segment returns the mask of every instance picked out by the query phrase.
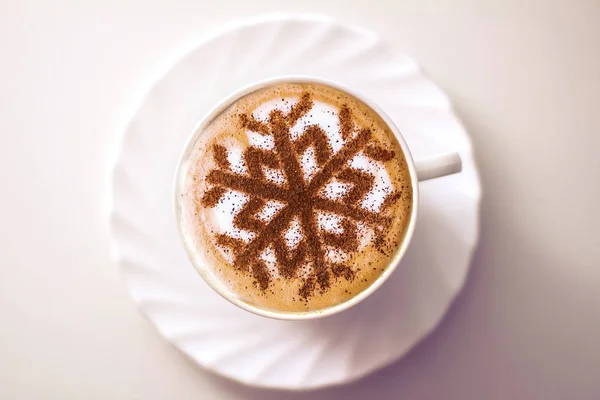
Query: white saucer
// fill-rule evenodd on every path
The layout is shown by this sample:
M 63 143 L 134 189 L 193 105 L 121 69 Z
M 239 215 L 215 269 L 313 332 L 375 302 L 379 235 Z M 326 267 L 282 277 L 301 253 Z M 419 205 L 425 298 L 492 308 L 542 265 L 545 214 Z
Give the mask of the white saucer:
M 421 73 L 415 62 L 405 55 L 393 53 L 385 43 L 371 33 L 340 25 L 330 20 L 318 18 L 279 17 L 247 23 L 225 31 L 202 44 L 175 64 L 151 89 L 125 131 L 120 155 L 114 173 L 114 199 L 111 226 L 119 266 L 134 299 L 164 337 L 200 365 L 217 373 L 251 385 L 290 389 L 307 389 L 349 382 L 399 359 L 436 326 L 463 285 L 477 240 L 480 188 L 469 139 L 443 92 Z M 416 159 L 447 151 L 459 151 L 463 161 L 463 173 L 421 184 L 421 202 L 415 236 L 402 265 L 376 293 L 352 309 L 324 319 L 307 321 L 279 321 L 257 316 L 240 309 L 223 299 L 208 286 L 189 263 L 177 232 L 172 203 L 173 178 L 179 154 L 198 121 L 221 99 L 242 86 L 277 75 L 309 75 L 331 80 L 365 94 L 389 114 L 404 135 Z

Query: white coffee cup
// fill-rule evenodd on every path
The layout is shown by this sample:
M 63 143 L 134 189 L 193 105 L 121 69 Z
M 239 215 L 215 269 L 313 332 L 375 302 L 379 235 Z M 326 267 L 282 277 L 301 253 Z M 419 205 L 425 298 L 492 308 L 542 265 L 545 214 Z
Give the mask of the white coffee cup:
M 447 153 L 421 160 L 414 161 L 408 146 L 399 130 L 387 114 L 375 104 L 364 96 L 338 84 L 327 80 L 304 76 L 283 76 L 257 82 L 245 87 L 234 93 L 221 102 L 201 120 L 186 144 L 177 167 L 175 182 L 175 212 L 178 228 L 183 241 L 186 252 L 193 265 L 205 281 L 218 293 L 227 300 L 243 309 L 262 316 L 279 319 L 296 320 L 311 319 L 328 316 L 345 310 L 357 304 L 372 294 L 385 282 L 398 266 L 410 243 L 416 225 L 419 201 L 419 191 L 418 182 L 440 177 L 460 172 L 462 168 L 461 159 L 457 153 Z M 325 85 L 346 93 L 362 102 L 375 111 L 394 133 L 401 147 L 408 166 L 413 192 L 410 220 L 403 240 L 388 266 L 376 280 L 367 288 L 348 300 L 325 309 L 310 311 L 294 312 L 276 311 L 262 308 L 246 303 L 229 290 L 196 255 L 191 241 L 182 228 L 182 211 L 181 196 L 183 183 L 188 171 L 190 157 L 196 141 L 209 123 L 222 112 L 238 100 L 248 94 L 260 89 L 282 83 L 300 83 Z

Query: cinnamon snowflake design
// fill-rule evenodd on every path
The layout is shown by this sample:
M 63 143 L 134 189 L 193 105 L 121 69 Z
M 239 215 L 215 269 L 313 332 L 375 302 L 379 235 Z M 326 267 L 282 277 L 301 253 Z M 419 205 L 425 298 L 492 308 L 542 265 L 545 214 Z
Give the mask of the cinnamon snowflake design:
M 368 159 L 386 163 L 395 157 L 394 152 L 384 149 L 372 136 L 369 128 L 355 129 L 350 109 L 343 105 L 339 112 L 339 133 L 344 142 L 340 151 L 334 152 L 325 131 L 317 125 L 308 125 L 297 138 L 293 139 L 290 130 L 313 106 L 310 94 L 305 92 L 287 114 L 278 109 L 271 111 L 267 121 L 256 120 L 251 114 L 238 115 L 241 127 L 264 136 L 270 136 L 274 143 L 272 151 L 250 145 L 242 153 L 246 169 L 245 173 L 234 172 L 228 160 L 228 149 L 219 143 L 212 144 L 212 153 L 216 166 L 205 178 L 210 187 L 201 197 L 200 204 L 207 208 L 215 207 L 228 191 L 240 192 L 250 198 L 233 218 L 234 227 L 255 233 L 250 242 L 225 234 L 216 234 L 216 245 L 229 250 L 233 256 L 233 268 L 253 274 L 257 287 L 266 290 L 273 279 L 261 255 L 269 246 L 274 251 L 278 275 L 285 279 L 303 279 L 299 295 L 306 299 L 317 290 L 325 291 L 335 278 L 353 279 L 354 271 L 344 263 L 332 262 L 327 252 L 331 250 L 351 254 L 359 250 L 359 226 L 370 226 L 375 233 L 372 240 L 375 245 L 383 241 L 392 218 L 384 213 L 401 195 L 397 191 L 387 195 L 378 213 L 363 207 L 361 202 L 373 187 L 375 178 L 372 174 L 349 166 L 351 159 L 360 152 Z M 333 178 L 352 186 L 337 199 L 325 198 L 319 193 Z M 300 158 L 309 147 L 313 148 L 318 169 L 308 181 L 303 173 Z M 342 231 L 334 233 L 320 228 L 317 219 L 320 212 L 332 214 L 339 218 Z M 298 220 L 303 236 L 294 248 L 289 248 L 284 236 L 293 219 Z M 268 222 L 257 216 L 270 200 L 279 202 L 284 205 Z M 285 180 L 281 185 L 266 178 L 263 166 L 283 173 Z M 300 274 L 302 266 L 311 266 L 309 274 Z

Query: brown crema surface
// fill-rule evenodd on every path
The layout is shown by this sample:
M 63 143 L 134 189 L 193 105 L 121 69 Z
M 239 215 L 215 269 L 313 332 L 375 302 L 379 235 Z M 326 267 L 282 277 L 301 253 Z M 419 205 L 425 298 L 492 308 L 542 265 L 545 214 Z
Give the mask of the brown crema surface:
M 393 261 L 410 221 L 413 193 L 408 168 L 401 148 L 392 131 L 374 111 L 352 96 L 324 85 L 287 83 L 274 85 L 248 94 L 221 113 L 206 126 L 193 146 L 183 187 L 181 225 L 195 262 L 200 269 L 204 269 L 242 301 L 260 308 L 281 312 L 315 311 L 325 309 L 350 299 L 370 286 Z M 234 230 L 247 232 L 246 238 L 225 229 L 215 213 L 232 197 L 243 204 L 239 209 L 231 209 Z M 338 124 L 324 126 L 316 114 L 317 104 L 335 117 Z M 337 196 L 327 195 L 324 188 L 333 181 L 344 184 L 347 189 Z M 273 144 L 271 148 L 250 145 L 249 134 L 268 138 Z M 313 151 L 315 171 L 307 177 L 303 157 L 307 151 Z M 232 148 L 241 151 L 243 169 L 235 168 L 231 162 Z M 274 201 L 280 208 L 267 218 L 260 214 Z M 377 204 L 369 202 L 375 190 L 385 193 Z M 259 116 L 256 111 L 265 105 L 276 104 L 267 114 Z M 267 171 L 274 171 L 283 176 L 282 182 L 269 178 Z M 357 168 L 353 162 L 357 157 L 369 168 Z M 291 231 L 295 235 L 292 246 L 288 238 Z M 374 170 L 388 178 L 375 178 Z

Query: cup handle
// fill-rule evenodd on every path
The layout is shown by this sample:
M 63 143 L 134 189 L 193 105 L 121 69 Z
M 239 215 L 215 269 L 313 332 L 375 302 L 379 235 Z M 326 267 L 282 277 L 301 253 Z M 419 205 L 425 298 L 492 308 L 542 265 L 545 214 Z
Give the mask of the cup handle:
M 461 172 L 462 168 L 462 162 L 458 153 L 447 153 L 416 161 L 415 166 L 417 173 L 418 180 L 419 182 L 444 176 L 456 173 Z

